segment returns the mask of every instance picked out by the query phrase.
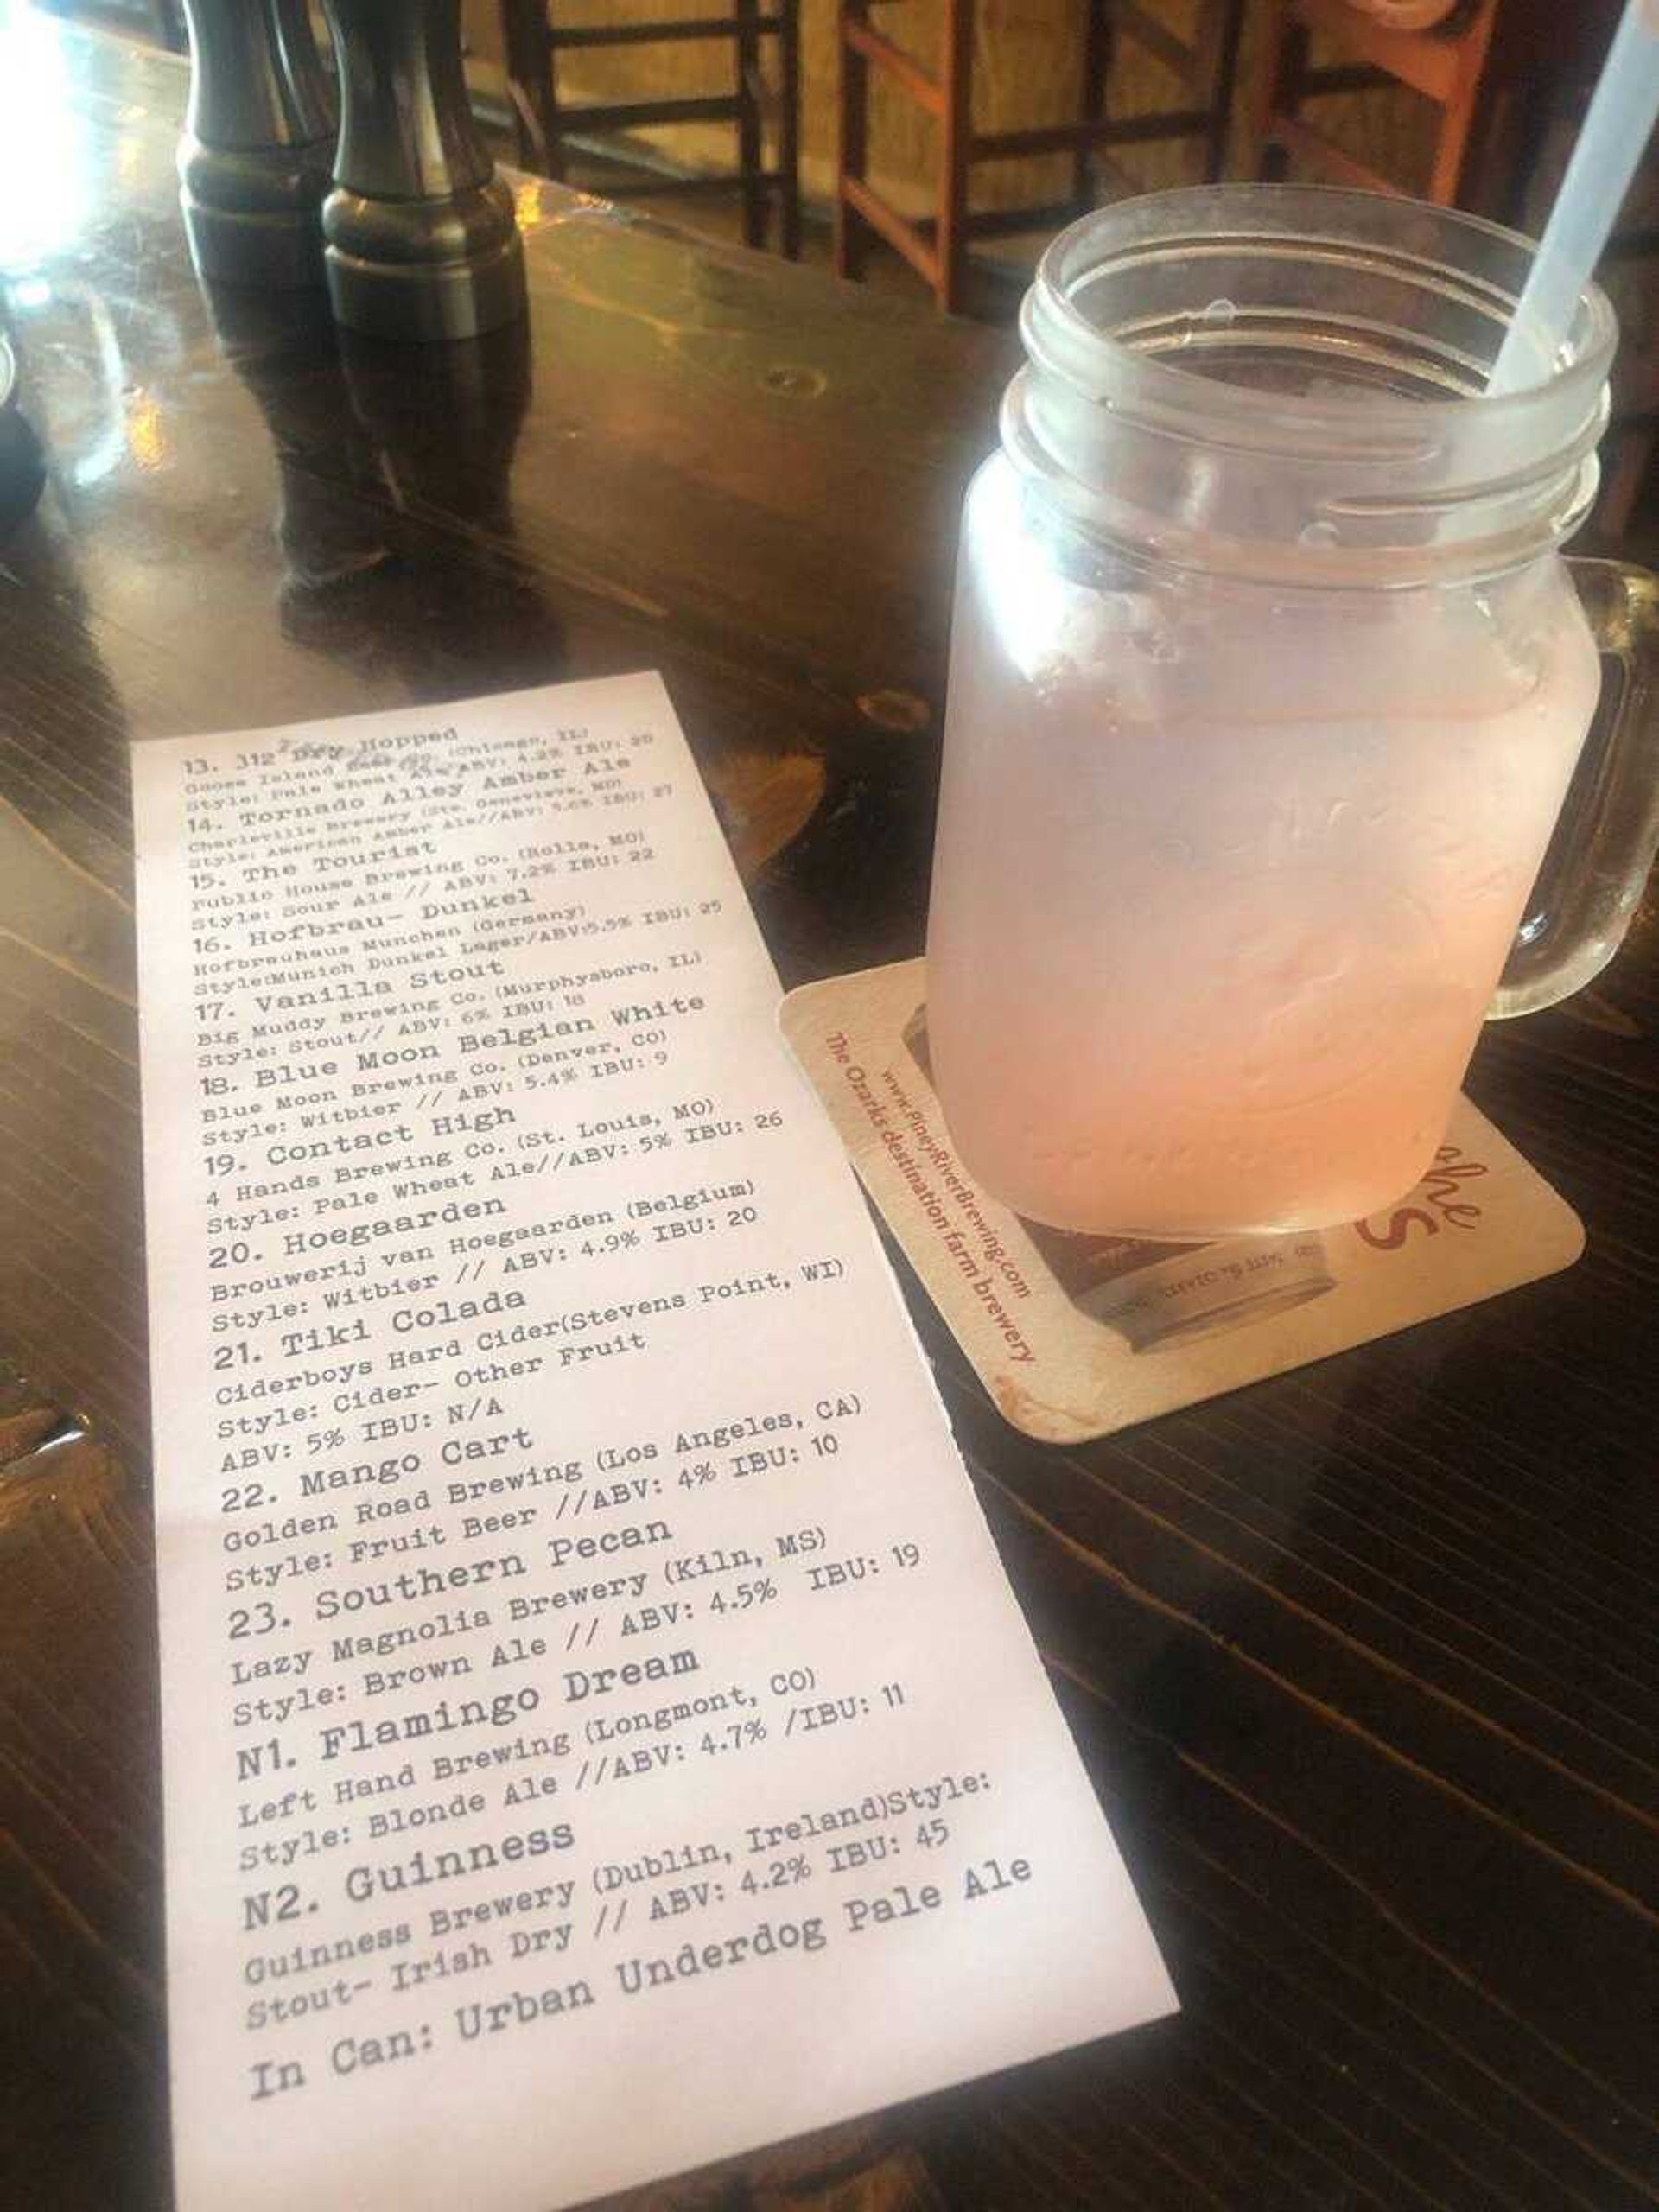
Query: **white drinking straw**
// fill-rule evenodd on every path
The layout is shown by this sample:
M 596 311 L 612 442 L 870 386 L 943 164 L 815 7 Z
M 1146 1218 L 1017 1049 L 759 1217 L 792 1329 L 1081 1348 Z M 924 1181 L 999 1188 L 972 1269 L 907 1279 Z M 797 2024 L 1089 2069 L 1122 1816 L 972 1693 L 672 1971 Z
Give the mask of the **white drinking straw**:
M 1535 258 L 1489 381 L 1488 396 L 1502 395 L 1547 379 L 1571 326 L 1575 308 L 1604 249 L 1659 111 L 1659 0 L 1629 0 L 1610 49 Z

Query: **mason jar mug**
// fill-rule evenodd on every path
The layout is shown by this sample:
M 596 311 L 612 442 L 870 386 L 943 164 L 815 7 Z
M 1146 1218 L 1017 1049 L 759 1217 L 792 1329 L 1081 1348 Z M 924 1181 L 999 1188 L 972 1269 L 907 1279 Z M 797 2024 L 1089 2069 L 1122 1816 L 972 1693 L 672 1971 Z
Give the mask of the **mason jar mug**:
M 1483 1019 L 1548 1004 L 1586 982 L 1615 950 L 1659 841 L 1659 586 L 1637 571 L 1558 556 L 1592 500 L 1615 326 L 1603 295 L 1587 291 L 1567 340 L 1529 388 L 1489 400 L 1483 389 L 1529 264 L 1526 240 L 1461 213 L 1357 193 L 1287 187 L 1227 187 L 1153 195 L 1098 212 L 1062 234 L 1043 258 L 1021 317 L 1027 362 L 1005 397 L 1001 448 L 972 482 L 963 522 L 927 961 L 928 1041 L 943 1109 L 968 1167 L 1022 1215 L 1059 1228 L 1177 1239 L 1317 1229 L 1372 1212 L 1415 1183 L 1439 1144 Z

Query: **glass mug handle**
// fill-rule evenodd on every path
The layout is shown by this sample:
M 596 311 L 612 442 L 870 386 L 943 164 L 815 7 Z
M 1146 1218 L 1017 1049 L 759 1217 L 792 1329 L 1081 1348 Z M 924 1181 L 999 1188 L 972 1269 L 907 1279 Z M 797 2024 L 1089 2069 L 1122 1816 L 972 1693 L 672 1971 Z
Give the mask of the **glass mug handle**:
M 1520 930 L 1487 1015 L 1510 1018 L 1554 1005 L 1588 983 L 1615 955 L 1641 899 L 1659 842 L 1659 576 L 1620 562 L 1572 558 L 1567 563 L 1605 665 L 1612 663 L 1613 681 L 1604 691 Z

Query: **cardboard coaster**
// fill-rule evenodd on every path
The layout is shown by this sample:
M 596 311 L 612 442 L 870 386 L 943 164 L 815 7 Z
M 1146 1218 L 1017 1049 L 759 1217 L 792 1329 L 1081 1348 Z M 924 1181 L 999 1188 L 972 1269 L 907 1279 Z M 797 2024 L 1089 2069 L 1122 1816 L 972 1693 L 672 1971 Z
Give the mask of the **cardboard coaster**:
M 785 1038 L 828 1108 L 861 1179 L 997 1405 L 1013 1426 L 1044 1441 L 1069 1442 L 1100 1436 L 1478 1301 L 1567 1267 L 1584 1249 L 1578 1217 L 1465 1097 L 1459 1100 L 1431 1173 L 1395 1205 L 1363 1222 L 1318 1232 L 1177 1245 L 1068 1234 L 1026 1221 L 982 1192 L 957 1159 L 926 1068 L 924 963 L 918 960 L 810 985 L 788 995 L 780 1015 Z

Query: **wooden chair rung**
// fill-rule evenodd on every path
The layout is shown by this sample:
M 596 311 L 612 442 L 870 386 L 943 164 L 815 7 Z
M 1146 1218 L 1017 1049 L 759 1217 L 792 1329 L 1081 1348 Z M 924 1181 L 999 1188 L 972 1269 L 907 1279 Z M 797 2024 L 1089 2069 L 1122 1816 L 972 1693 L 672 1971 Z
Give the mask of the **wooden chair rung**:
M 906 50 L 861 18 L 849 18 L 842 25 L 842 42 L 899 84 L 918 106 L 938 119 L 944 113 L 944 91 L 938 79 Z
M 743 27 L 737 17 L 666 19 L 655 23 L 575 26 L 563 29 L 549 28 L 547 41 L 556 53 L 575 50 L 671 43 L 734 37 Z M 781 27 L 780 19 L 775 15 L 757 15 L 751 27 L 757 34 L 775 35 Z
M 1304 73 L 1300 81 L 1299 91 L 1302 98 L 1342 95 L 1385 87 L 1395 82 L 1385 72 L 1370 64 L 1326 66 Z
M 621 131 L 696 121 L 732 121 L 739 115 L 740 99 L 736 94 L 696 95 L 673 99 L 641 99 L 612 102 L 562 105 L 560 114 L 562 127 L 568 132 Z
M 1103 146 L 1151 143 L 1178 136 L 1196 135 L 1210 124 L 1208 111 L 1194 108 L 1137 117 L 1063 124 L 978 135 L 972 140 L 971 158 L 976 163 L 1044 155 Z
M 1017 235 L 1028 231 L 1058 229 L 1087 211 L 1074 198 L 1032 206 L 974 211 L 964 219 L 969 237 L 976 238 L 991 238 Z
M 1143 49 L 1150 53 L 1177 79 L 1191 86 L 1194 79 L 1198 57 L 1194 49 L 1188 46 L 1164 24 L 1131 0 L 1114 0 L 1112 16 L 1114 29 L 1128 33 Z
M 734 180 L 728 174 L 660 174 L 652 172 L 613 182 L 607 179 L 602 188 L 603 198 L 613 201 L 662 196 L 694 196 L 731 192 Z M 754 181 L 774 188 L 783 181 L 783 172 L 774 169 L 757 171 Z
M 863 220 L 900 255 L 931 285 L 936 284 L 939 276 L 938 256 L 928 242 L 924 229 L 911 222 L 859 179 L 849 176 L 842 180 L 842 194 Z
M 1269 134 L 1281 144 L 1312 162 L 1322 174 L 1357 188 L 1400 197 L 1402 188 L 1388 176 L 1349 153 L 1330 137 L 1300 117 L 1280 113 L 1270 119 Z

